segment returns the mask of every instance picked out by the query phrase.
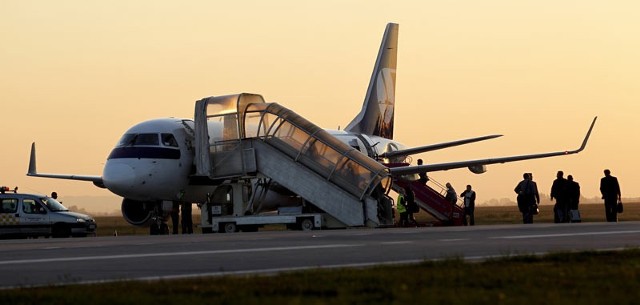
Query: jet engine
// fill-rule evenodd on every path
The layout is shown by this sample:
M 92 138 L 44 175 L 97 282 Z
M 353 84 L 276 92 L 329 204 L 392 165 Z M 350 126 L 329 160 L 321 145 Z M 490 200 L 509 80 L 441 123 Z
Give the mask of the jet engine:
M 160 202 L 142 201 L 133 200 L 133 199 L 124 198 L 121 206 L 121 210 L 123 217 L 129 224 L 137 226 L 148 226 L 154 221 L 157 214 L 157 210 L 159 206 L 161 207 Z
M 474 166 L 469 166 L 468 168 L 472 173 L 479 174 L 485 173 L 487 171 L 486 166 L 487 165 L 472 165 Z

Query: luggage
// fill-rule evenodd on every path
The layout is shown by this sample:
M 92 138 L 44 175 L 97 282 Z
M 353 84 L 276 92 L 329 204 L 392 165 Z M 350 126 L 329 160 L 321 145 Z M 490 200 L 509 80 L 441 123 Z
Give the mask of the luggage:
M 570 210 L 570 222 L 574 223 L 579 222 L 581 222 L 581 218 L 579 210 Z

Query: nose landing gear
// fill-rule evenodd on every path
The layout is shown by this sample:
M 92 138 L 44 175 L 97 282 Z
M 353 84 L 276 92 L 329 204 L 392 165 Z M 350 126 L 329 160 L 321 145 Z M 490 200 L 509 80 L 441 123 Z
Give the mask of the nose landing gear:
M 150 235 L 168 235 L 169 233 L 169 228 L 166 219 L 162 219 L 161 217 L 155 217 L 155 218 L 154 222 L 150 225 Z
M 167 222 L 169 218 L 172 206 L 170 201 L 167 209 L 164 202 L 159 202 L 159 204 L 156 204 L 152 212 L 151 222 L 150 227 L 150 235 L 166 235 L 170 234 L 169 229 Z

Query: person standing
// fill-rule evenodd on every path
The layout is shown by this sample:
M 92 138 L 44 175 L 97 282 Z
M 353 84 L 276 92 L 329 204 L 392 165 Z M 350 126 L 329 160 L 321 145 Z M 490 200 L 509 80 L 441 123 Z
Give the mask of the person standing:
M 569 204 L 567 188 L 567 180 L 562 176 L 564 175 L 563 171 L 558 171 L 555 179 L 552 185 L 550 194 L 551 200 L 555 200 L 556 202 L 554 206 L 554 223 L 569 222 L 568 212 L 569 208 Z
M 604 172 L 605 177 L 601 178 L 600 186 L 600 190 L 602 195 L 602 199 L 604 199 L 605 210 L 606 220 L 609 222 L 617 222 L 617 203 L 621 198 L 621 194 L 620 187 L 618 181 L 616 177 L 612 176 L 609 169 L 605 169 Z
M 398 213 L 400 218 L 399 223 L 400 227 L 406 227 L 408 224 L 408 216 L 406 203 L 404 195 L 400 192 L 398 195 L 396 207 L 397 213 Z
M 418 174 L 419 177 L 418 181 L 423 184 L 424 184 L 425 186 L 428 181 L 429 180 L 427 175 L 426 172 L 421 172 L 419 173 Z M 423 165 L 423 161 L 422 159 L 418 159 L 417 161 L 417 165 Z
M 54 191 L 52 192 L 50 197 L 55 200 L 59 202 L 60 203 L 62 203 L 62 201 L 58 201 L 58 196 L 57 192 Z
M 452 225 L 453 223 L 453 215 L 457 201 L 457 194 L 455 190 L 449 182 L 447 182 L 446 185 L 447 191 L 446 189 L 446 194 L 445 198 L 450 204 L 450 208 L 449 219 Z
M 417 228 L 418 224 L 413 214 L 419 212 L 419 208 L 415 200 L 415 194 L 410 183 L 405 188 L 405 196 L 408 218 L 408 222 L 413 224 Z
M 568 195 L 569 215 L 571 222 L 580 222 L 579 205 L 580 191 L 580 187 L 579 183 L 574 180 L 572 175 L 567 175 L 567 191 Z
M 190 202 L 183 202 L 182 205 L 181 209 L 182 217 L 182 234 L 192 234 L 193 232 L 192 211 L 192 203 Z
M 464 199 L 464 215 L 463 219 L 464 225 L 467 225 L 467 216 L 469 216 L 469 225 L 473 226 L 475 223 L 474 218 L 474 214 L 476 194 L 472 189 L 472 185 L 467 185 L 465 191 L 459 196 Z
M 172 210 L 170 214 L 172 222 L 172 234 L 178 234 L 179 232 L 179 217 L 180 203 L 176 201 L 174 201 L 172 206 Z
M 532 179 L 532 173 L 524 173 L 522 181 L 518 183 L 514 190 L 518 194 L 517 199 L 518 207 L 522 215 L 524 224 L 533 224 L 533 216 L 537 211 L 537 206 L 540 202 L 539 195 L 536 183 Z

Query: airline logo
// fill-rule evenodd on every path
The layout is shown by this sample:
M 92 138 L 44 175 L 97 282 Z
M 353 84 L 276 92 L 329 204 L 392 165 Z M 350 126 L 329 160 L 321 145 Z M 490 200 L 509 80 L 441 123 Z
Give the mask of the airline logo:
M 391 68 L 383 68 L 378 73 L 376 81 L 376 91 L 375 95 L 379 108 L 379 116 L 376 125 L 376 132 L 379 136 L 391 139 L 393 136 L 393 121 L 394 115 L 395 93 L 395 84 L 396 70 Z

